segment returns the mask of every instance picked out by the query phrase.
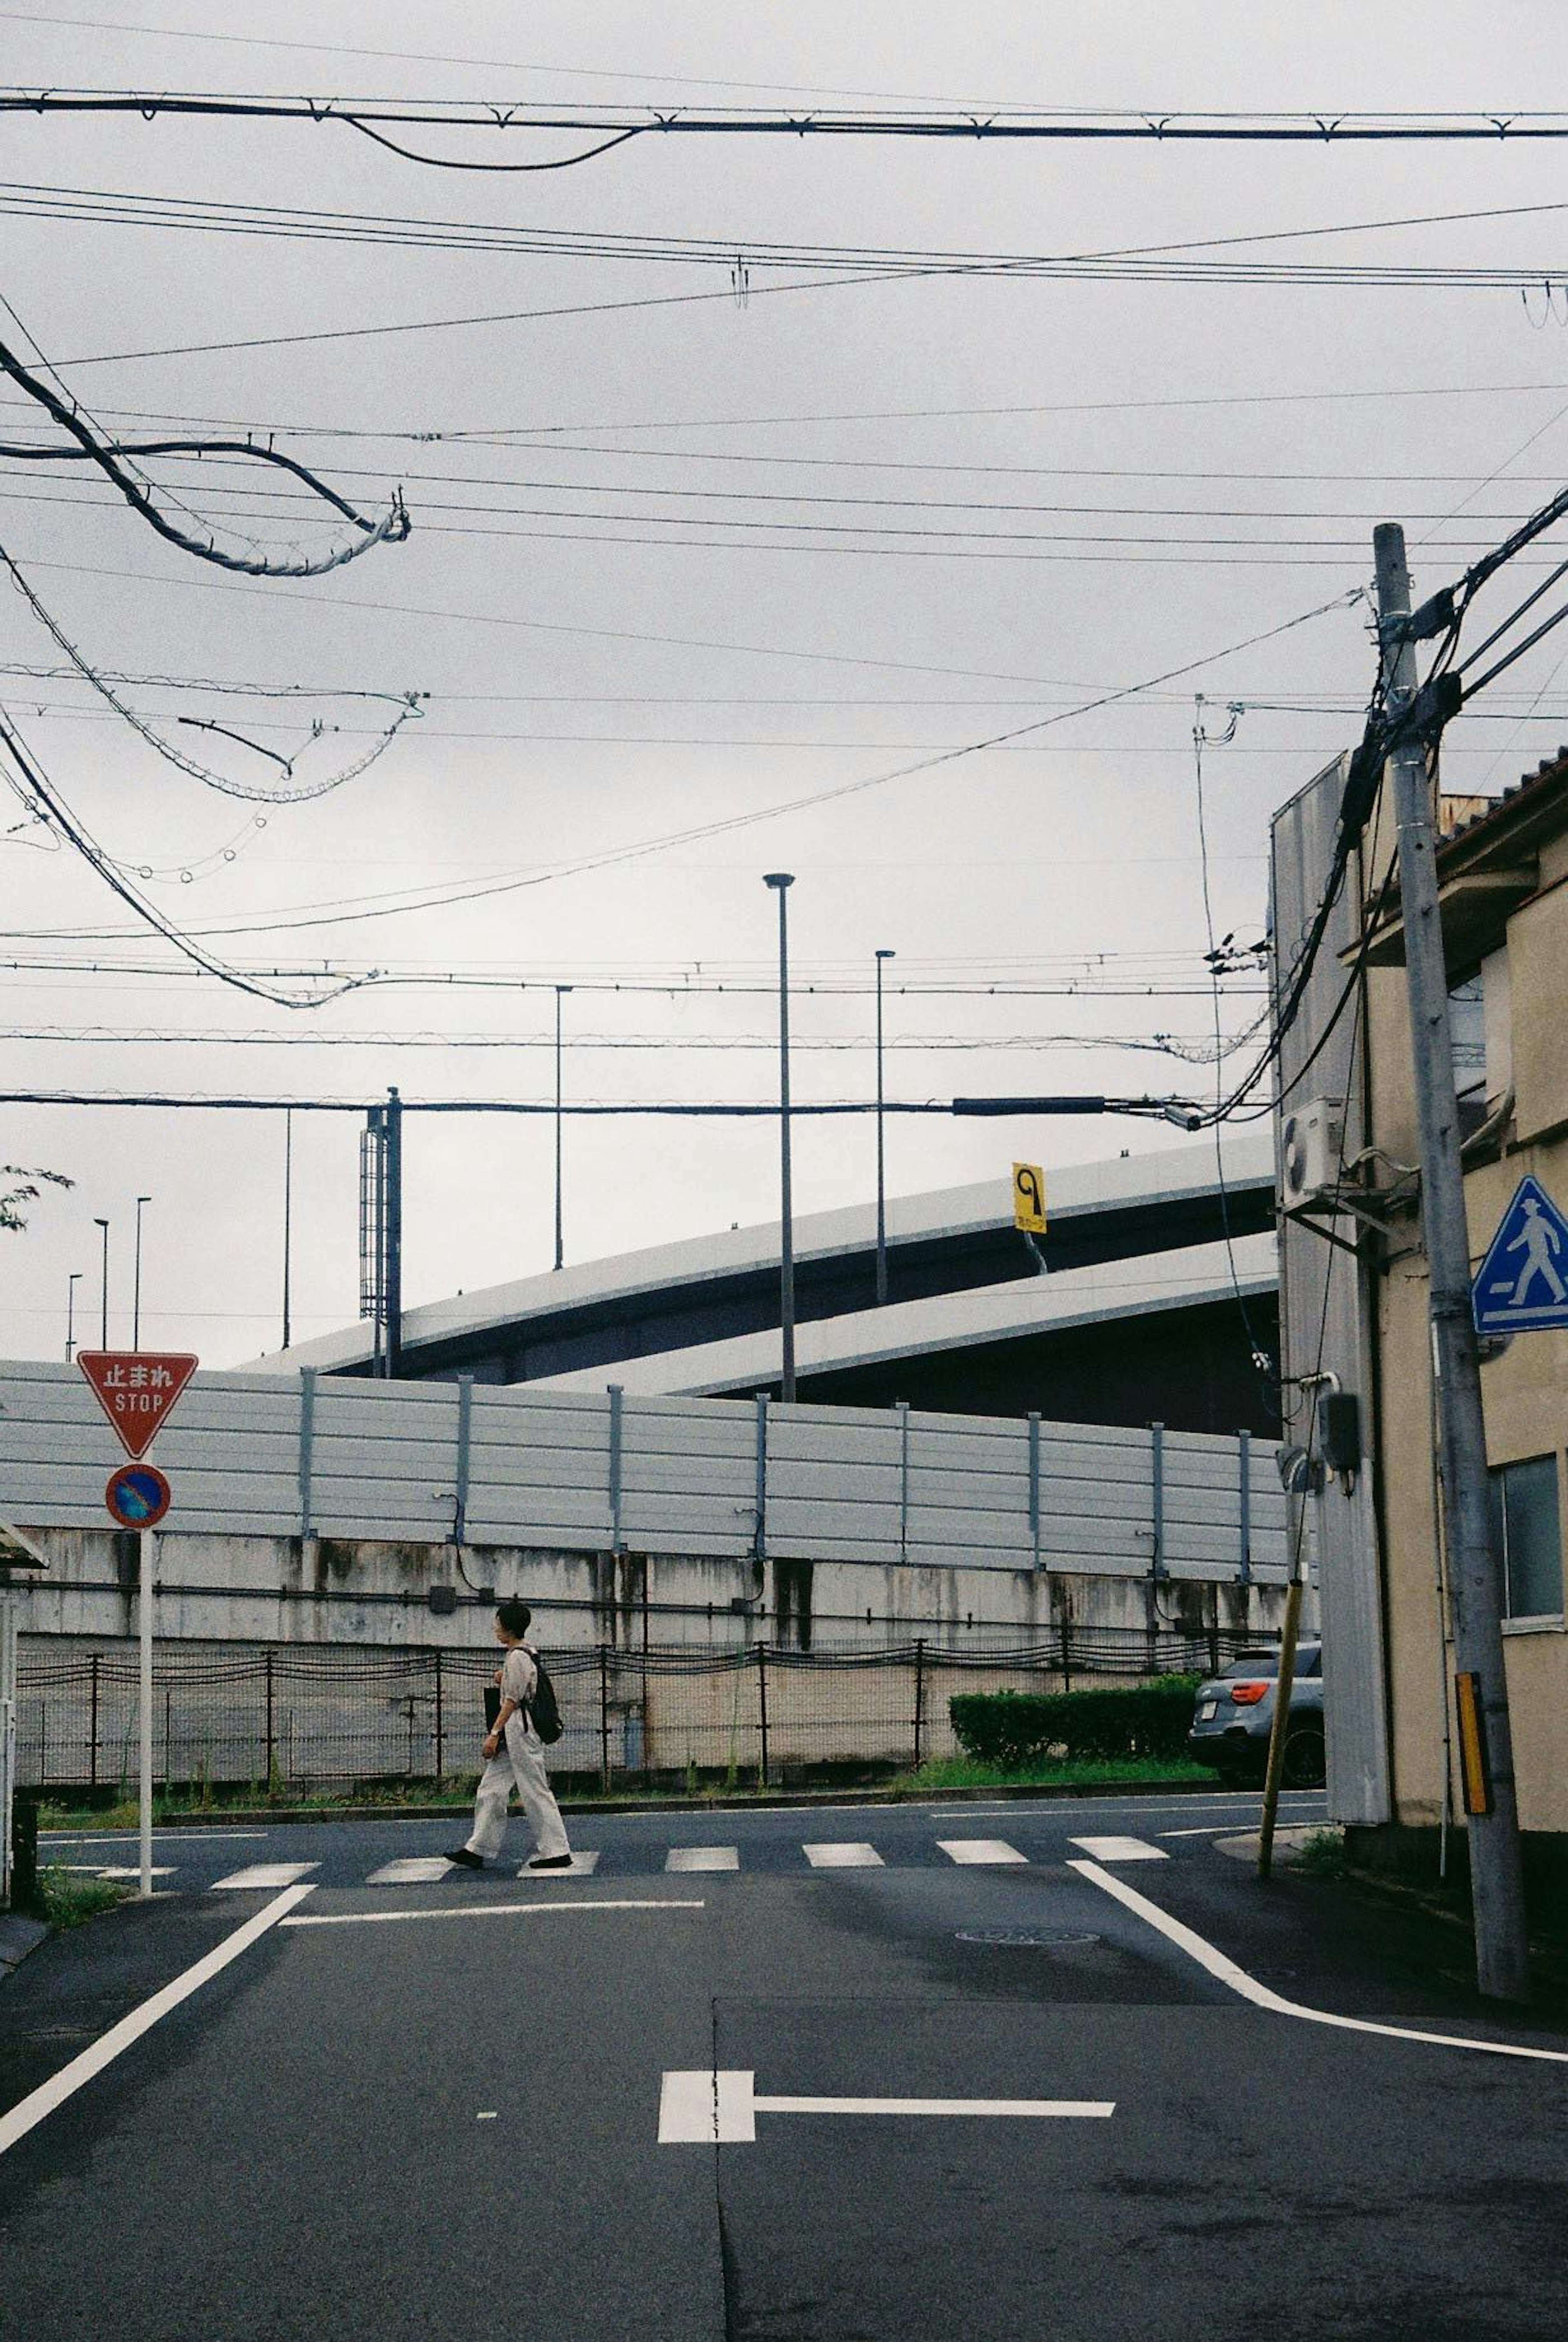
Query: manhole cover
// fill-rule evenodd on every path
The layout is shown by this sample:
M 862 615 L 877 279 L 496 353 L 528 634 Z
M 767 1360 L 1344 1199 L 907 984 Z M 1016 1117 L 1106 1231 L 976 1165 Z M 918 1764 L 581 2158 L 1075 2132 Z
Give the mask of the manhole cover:
M 957 1931 L 955 1939 L 962 1943 L 989 1947 L 1052 1948 L 1093 1945 L 1101 1939 L 1092 1933 L 1050 1933 L 1007 1929 L 972 1929 Z

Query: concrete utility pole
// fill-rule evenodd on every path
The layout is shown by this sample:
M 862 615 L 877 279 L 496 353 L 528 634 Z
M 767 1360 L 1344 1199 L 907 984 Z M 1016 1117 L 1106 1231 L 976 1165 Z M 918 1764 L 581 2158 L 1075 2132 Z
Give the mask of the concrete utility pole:
M 1444 957 L 1436 872 L 1433 806 L 1422 743 L 1412 736 L 1396 744 L 1386 761 L 1396 828 L 1420 1149 L 1422 1208 L 1428 1262 L 1432 1354 L 1450 1566 L 1450 1606 L 1455 1671 L 1473 1677 L 1483 1736 L 1489 1808 L 1467 1816 L 1479 1991 L 1498 1998 L 1523 2002 L 1529 1993 L 1525 1915 L 1501 1616 L 1502 1569 L 1494 1539 L 1483 1412 Z M 1408 709 L 1418 686 L 1414 645 L 1404 631 L 1411 598 L 1403 527 L 1384 523 L 1373 534 L 1386 715 L 1394 721 Z
M 781 1322 L 781 1399 L 792 1403 L 795 1396 L 795 1337 L 792 1186 L 787 928 L 787 890 L 794 882 L 793 874 L 766 874 L 764 883 L 777 893 L 779 917 L 780 1120 L 781 1124 L 781 1236 L 780 1256 Z

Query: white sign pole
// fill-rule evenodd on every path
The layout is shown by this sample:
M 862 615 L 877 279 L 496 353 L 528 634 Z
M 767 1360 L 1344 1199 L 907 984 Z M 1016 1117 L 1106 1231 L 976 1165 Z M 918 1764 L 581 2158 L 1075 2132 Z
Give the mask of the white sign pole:
M 145 1527 L 139 1532 L 140 1561 L 139 1629 L 140 1655 L 140 1877 L 139 1895 L 143 1899 L 152 1896 L 153 1686 L 153 1596 L 156 1532 Z

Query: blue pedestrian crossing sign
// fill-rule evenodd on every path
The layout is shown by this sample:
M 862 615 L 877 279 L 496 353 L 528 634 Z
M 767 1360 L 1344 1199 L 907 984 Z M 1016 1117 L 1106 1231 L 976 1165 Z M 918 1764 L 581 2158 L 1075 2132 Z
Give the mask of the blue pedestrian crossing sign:
M 1473 1307 L 1477 1332 L 1483 1336 L 1568 1327 L 1568 1220 L 1533 1176 L 1523 1178 L 1490 1245 L 1473 1285 Z

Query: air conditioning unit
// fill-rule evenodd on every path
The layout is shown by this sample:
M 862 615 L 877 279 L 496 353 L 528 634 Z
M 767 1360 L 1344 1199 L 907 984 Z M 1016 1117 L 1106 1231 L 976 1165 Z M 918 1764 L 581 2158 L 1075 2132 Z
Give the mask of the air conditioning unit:
M 1281 1186 L 1283 1207 L 1287 1211 L 1335 1196 L 1344 1182 L 1342 1163 L 1344 1140 L 1344 1106 L 1340 1099 L 1320 1098 L 1305 1102 L 1287 1116 L 1283 1126 L 1281 1153 Z

